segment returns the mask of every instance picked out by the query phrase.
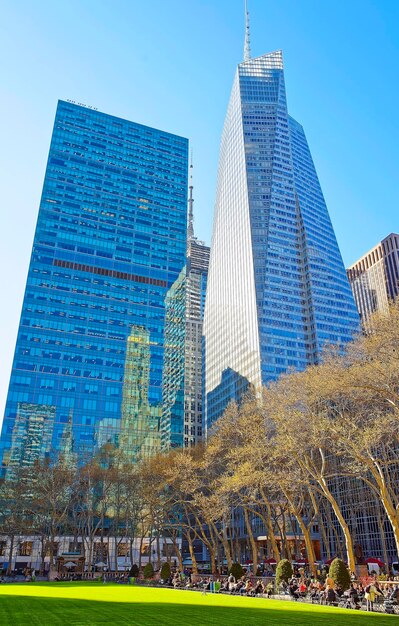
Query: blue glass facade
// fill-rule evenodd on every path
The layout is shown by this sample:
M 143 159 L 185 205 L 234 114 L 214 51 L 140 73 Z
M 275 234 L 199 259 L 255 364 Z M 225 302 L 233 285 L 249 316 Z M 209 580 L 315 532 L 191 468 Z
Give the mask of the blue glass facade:
M 188 242 L 186 267 L 168 293 L 166 299 L 165 336 L 165 351 L 163 381 L 163 401 L 161 425 L 161 449 L 165 451 L 172 447 L 192 447 L 203 441 L 203 365 L 204 361 L 203 348 L 203 320 L 210 249 L 204 243 L 189 235 Z
M 132 460 L 160 448 L 159 423 L 161 415 L 165 304 L 166 294 L 184 266 L 186 253 L 188 141 L 184 138 L 137 124 L 67 102 L 59 101 L 57 109 L 19 328 L 0 446 L 3 474 L 8 465 L 30 465 L 36 459 L 68 448 L 68 453 L 83 459 L 91 456 L 98 447 L 109 441 L 121 447 Z
M 240 63 L 237 69 L 222 138 L 204 327 L 206 359 L 207 428 L 219 417 L 230 400 L 251 386 L 256 389 L 290 369 L 301 369 L 318 362 L 325 343 L 345 344 L 359 328 L 359 319 L 338 246 L 303 129 L 288 113 L 286 98 L 282 55 L 279 51 Z
M 186 315 L 187 283 L 186 268 L 184 268 L 176 281 L 169 291 L 166 298 L 165 333 L 165 351 L 163 375 L 163 401 L 161 423 L 161 448 L 164 452 L 170 448 L 183 447 L 184 404 L 185 368 L 186 326 Z

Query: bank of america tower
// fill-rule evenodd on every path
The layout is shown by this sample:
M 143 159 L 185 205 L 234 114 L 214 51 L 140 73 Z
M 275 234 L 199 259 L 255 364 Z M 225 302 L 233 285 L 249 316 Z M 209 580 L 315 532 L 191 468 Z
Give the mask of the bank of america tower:
M 300 370 L 319 361 L 324 344 L 343 344 L 351 339 L 358 328 L 359 320 L 341 256 L 303 128 L 288 114 L 281 50 L 255 58 L 250 57 L 248 20 L 243 62 L 237 67 L 222 136 L 204 325 L 206 366 L 205 374 L 206 425 L 209 430 L 231 399 L 239 399 L 249 386 L 257 388 L 292 368 Z

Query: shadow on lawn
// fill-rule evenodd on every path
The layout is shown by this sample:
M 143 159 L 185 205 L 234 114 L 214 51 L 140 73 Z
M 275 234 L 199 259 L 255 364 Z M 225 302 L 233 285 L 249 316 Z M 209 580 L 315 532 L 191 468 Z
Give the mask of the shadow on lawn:
M 258 625 L 263 624 L 274 626 L 303 626 L 336 625 L 342 626 L 369 625 L 372 615 L 364 613 L 335 613 L 328 611 L 321 613 L 316 612 L 311 609 L 296 611 L 294 603 L 292 607 L 279 610 L 274 608 L 255 608 L 225 607 L 200 605 L 148 602 L 127 603 L 95 601 L 74 599 L 5 595 L 0 595 L 0 624 L 4 626 L 41 625 L 45 624 L 52 625 L 83 626 L 101 624 L 115 625 L 120 624 L 145 626 L 149 625 L 166 626 L 178 625 L 199 626 L 228 624 L 229 626 Z M 393 625 L 390 616 L 376 615 L 373 621 L 377 626 Z

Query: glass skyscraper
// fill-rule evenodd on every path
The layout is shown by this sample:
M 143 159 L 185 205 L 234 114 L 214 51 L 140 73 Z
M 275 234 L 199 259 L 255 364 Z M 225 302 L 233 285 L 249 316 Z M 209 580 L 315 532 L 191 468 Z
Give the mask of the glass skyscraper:
M 186 333 L 186 293 L 187 289 L 186 272 L 185 266 L 179 276 L 168 292 L 165 303 L 166 308 L 165 325 L 165 350 L 163 376 L 163 398 L 161 424 L 161 446 L 163 451 L 176 447 L 182 447 L 183 443 L 184 413 L 185 357 Z
M 161 449 L 159 426 L 162 412 L 162 377 L 164 350 L 165 297 L 184 266 L 186 261 L 188 141 L 184 138 L 105 114 L 73 103 L 60 101 L 57 109 L 19 328 L 0 445 L 3 475 L 8 466 L 30 466 L 37 460 L 57 453 L 85 461 L 107 442 L 118 445 L 132 461 Z
M 193 219 L 193 186 L 190 178 L 189 211 L 186 266 L 168 292 L 166 301 L 165 340 L 165 350 L 163 384 L 163 401 L 161 427 L 161 448 L 165 451 L 172 447 L 191 447 L 202 441 L 204 433 L 203 412 L 203 374 L 204 362 L 202 334 L 210 248 L 194 236 Z
M 309 364 L 317 364 L 324 344 L 345 344 L 359 328 L 359 319 L 338 246 L 303 129 L 287 112 L 282 53 L 278 51 L 248 60 L 238 64 L 222 136 L 204 326 L 206 362 L 205 380 L 207 428 L 221 415 L 230 399 L 238 399 L 249 386 L 256 389 L 290 369 L 303 369 Z

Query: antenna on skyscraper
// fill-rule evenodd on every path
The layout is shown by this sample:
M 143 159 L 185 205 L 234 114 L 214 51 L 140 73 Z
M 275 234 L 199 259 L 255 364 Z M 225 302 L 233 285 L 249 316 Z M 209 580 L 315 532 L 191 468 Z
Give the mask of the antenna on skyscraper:
M 245 31 L 244 54 L 244 62 L 250 60 L 251 56 L 250 41 L 250 30 L 249 13 L 247 4 L 247 0 L 245 0 Z
M 194 237 L 194 224 L 193 226 L 194 221 L 193 206 L 194 201 L 193 196 L 193 152 L 191 148 L 189 175 L 189 187 L 188 210 L 188 214 L 187 237 L 188 240 L 192 240 Z

